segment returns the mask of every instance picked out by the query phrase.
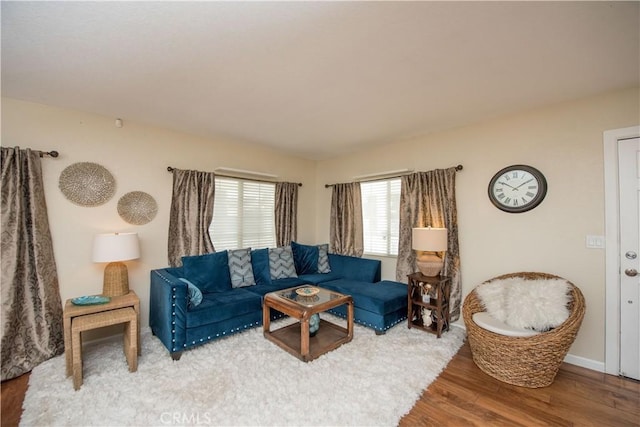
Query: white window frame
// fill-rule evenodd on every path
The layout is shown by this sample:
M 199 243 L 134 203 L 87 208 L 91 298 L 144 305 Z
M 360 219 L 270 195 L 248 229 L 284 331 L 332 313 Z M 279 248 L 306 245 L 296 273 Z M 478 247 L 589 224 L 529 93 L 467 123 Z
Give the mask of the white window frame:
M 368 255 L 397 257 L 399 236 L 399 207 L 401 183 L 400 177 L 366 182 L 361 182 L 363 220 L 364 253 Z
M 213 218 L 209 228 L 209 234 L 216 250 L 217 251 L 237 249 L 250 247 L 256 249 L 276 246 L 274 204 L 275 206 L 275 183 L 267 183 L 260 181 L 217 176 L 215 180 L 216 188 L 214 198 Z

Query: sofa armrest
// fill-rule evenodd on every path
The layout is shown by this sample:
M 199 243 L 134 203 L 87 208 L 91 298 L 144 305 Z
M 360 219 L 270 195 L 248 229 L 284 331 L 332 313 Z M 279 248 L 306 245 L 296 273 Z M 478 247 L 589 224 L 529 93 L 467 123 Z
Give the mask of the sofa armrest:
M 159 269 L 150 271 L 150 305 L 149 324 L 154 334 L 158 337 L 171 353 L 182 351 L 186 343 L 186 325 L 188 290 L 187 284 L 179 280 L 173 273 L 175 269 Z
M 329 262 L 332 272 L 338 274 L 342 278 L 356 281 L 373 283 L 381 281 L 381 263 L 379 260 L 375 260 L 335 254 L 329 254 Z

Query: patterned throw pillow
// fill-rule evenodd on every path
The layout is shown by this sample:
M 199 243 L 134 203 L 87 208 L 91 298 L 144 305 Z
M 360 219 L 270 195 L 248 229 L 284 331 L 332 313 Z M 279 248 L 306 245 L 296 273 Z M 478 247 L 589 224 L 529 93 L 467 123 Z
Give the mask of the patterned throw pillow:
M 318 261 L 318 265 L 317 269 L 318 273 L 330 273 L 331 271 L 328 256 L 328 244 L 322 244 L 318 246 L 319 254 Z
M 273 248 L 269 248 L 269 263 L 271 279 L 273 280 L 285 278 L 297 277 L 291 246 L 284 246 L 286 247 Z
M 231 250 L 228 251 L 228 262 L 232 288 L 237 288 L 241 287 L 252 286 L 256 284 L 254 278 L 250 254 L 250 248 L 245 249 Z

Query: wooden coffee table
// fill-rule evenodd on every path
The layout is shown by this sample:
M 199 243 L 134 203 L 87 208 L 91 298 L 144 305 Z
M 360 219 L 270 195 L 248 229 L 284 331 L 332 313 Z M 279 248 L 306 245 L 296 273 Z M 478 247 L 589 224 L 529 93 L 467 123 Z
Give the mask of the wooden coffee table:
M 352 340 L 353 336 L 353 301 L 351 296 L 345 295 L 322 288 L 309 286 L 300 286 L 266 294 L 264 298 L 263 309 L 263 329 L 265 337 L 304 362 L 308 362 Z M 309 337 L 309 320 L 310 316 L 347 303 L 347 329 L 321 318 L 319 329 L 315 336 Z M 271 309 L 277 310 L 300 321 L 273 331 L 270 330 L 271 318 Z M 310 296 L 304 296 L 297 294 L 296 289 L 309 288 L 317 289 L 317 294 Z

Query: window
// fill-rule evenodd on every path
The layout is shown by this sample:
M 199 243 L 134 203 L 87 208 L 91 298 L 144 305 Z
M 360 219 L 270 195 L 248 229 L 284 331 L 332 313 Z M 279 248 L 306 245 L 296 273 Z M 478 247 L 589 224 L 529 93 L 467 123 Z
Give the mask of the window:
M 362 204 L 363 214 L 364 252 L 368 254 L 379 255 L 397 255 L 399 239 L 399 210 L 401 181 L 398 177 L 394 179 L 368 182 L 361 183 Z
M 215 182 L 215 197 L 213 217 L 212 223 L 209 228 L 209 233 L 217 251 L 228 249 L 275 247 L 275 223 L 274 214 L 275 184 L 216 177 Z

